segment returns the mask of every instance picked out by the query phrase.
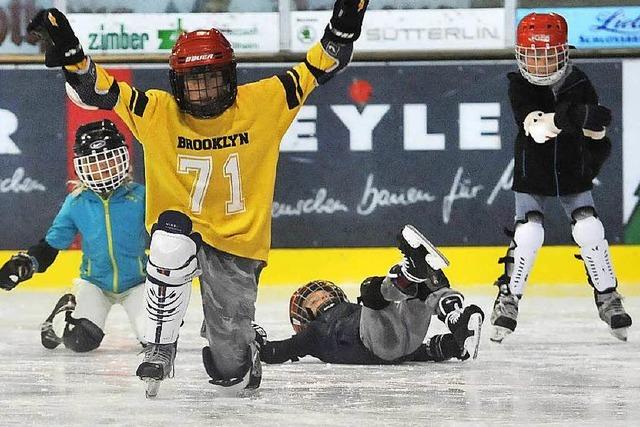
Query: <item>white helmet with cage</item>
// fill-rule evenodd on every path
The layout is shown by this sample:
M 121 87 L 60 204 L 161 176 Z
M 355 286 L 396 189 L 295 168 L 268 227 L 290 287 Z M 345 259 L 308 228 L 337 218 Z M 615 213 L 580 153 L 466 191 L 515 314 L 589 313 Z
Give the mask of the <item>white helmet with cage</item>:
M 119 132 L 114 123 L 109 120 L 103 120 L 86 124 L 78 128 L 73 149 L 74 153 L 73 163 L 76 174 L 83 185 L 101 195 L 108 194 L 115 190 L 128 178 L 130 171 L 130 156 L 123 136 Z

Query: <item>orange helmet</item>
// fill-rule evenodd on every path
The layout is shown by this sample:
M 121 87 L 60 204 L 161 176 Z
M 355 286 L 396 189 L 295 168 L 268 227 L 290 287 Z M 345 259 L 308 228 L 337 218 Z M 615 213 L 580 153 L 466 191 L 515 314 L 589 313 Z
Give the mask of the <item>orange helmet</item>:
M 294 292 L 290 299 L 289 310 L 289 317 L 294 330 L 297 334 L 301 331 L 313 320 L 321 313 L 343 302 L 349 302 L 342 289 L 330 281 L 322 280 L 315 280 L 301 287 Z
M 522 75 L 530 82 L 537 85 L 546 86 L 551 85 L 559 81 L 566 71 L 569 57 L 568 34 L 568 28 L 566 20 L 560 15 L 555 13 L 530 13 L 521 20 L 517 27 L 516 48 L 516 57 L 519 69 Z
M 234 103 L 237 93 L 236 60 L 232 46 L 222 33 L 214 28 L 209 30 L 200 30 L 181 34 L 173 48 L 169 59 L 171 87 L 174 96 L 181 110 L 199 118 L 215 117 L 221 114 Z

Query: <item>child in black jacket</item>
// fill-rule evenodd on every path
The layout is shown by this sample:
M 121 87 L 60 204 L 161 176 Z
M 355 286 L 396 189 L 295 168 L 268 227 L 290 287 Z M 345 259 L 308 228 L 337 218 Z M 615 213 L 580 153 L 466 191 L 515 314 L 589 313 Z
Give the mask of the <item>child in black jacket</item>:
M 300 287 L 291 297 L 289 310 L 291 323 L 296 334 L 290 338 L 278 341 L 267 341 L 265 331 L 256 326 L 257 341 L 261 344 L 260 355 L 263 362 L 271 364 L 294 360 L 309 355 L 328 363 L 351 364 L 395 364 L 407 361 L 441 361 L 453 358 L 463 360 L 476 357 L 484 314 L 477 305 L 464 306 L 463 295 L 450 287 L 449 282 L 442 269 L 448 265 L 446 258 L 414 227 L 406 225 L 398 236 L 398 247 L 403 253 L 404 261 L 392 267 L 388 275 L 370 277 L 361 282 L 359 302 L 363 305 L 350 303 L 341 288 L 326 280 L 317 280 Z M 433 314 L 448 326 L 451 333 L 435 335 L 423 344 Z
M 605 132 L 611 120 L 610 110 L 598 104 L 598 96 L 587 76 L 579 69 L 568 62 L 567 23 L 563 17 L 554 13 L 531 13 L 522 19 L 517 28 L 516 57 L 520 73 L 509 73 L 509 96 L 514 116 L 519 128 L 515 143 L 515 164 L 513 184 L 515 195 L 515 228 L 513 238 L 506 255 L 499 261 L 505 264 L 505 272 L 495 282 L 499 289 L 491 319 L 494 328 L 491 340 L 498 342 L 516 329 L 518 305 L 537 253 L 544 240 L 544 205 L 548 198 L 559 198 L 565 212 L 571 221 L 573 239 L 578 244 L 594 294 L 600 318 L 610 326 L 612 334 L 622 340 L 626 339 L 631 320 L 622 305 L 602 223 L 598 217 L 592 195 L 592 181 L 598 174 L 611 149 L 611 143 Z

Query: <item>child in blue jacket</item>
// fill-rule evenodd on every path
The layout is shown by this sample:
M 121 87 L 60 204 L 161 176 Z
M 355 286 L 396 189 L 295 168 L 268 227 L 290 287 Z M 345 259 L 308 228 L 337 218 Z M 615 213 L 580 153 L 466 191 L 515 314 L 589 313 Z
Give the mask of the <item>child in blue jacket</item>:
M 131 181 L 129 154 L 124 138 L 110 120 L 104 120 L 83 125 L 77 130 L 74 148 L 74 168 L 79 179 L 66 199 L 44 238 L 26 252 L 15 255 L 0 268 L 0 287 L 10 291 L 19 283 L 29 279 L 36 272 L 42 273 L 53 263 L 59 251 L 70 247 L 77 233 L 81 234 L 82 258 L 79 278 L 74 280 L 75 294 L 66 294 L 60 299 L 49 317 L 42 325 L 42 344 L 48 348 L 55 348 L 62 342 L 73 351 L 84 352 L 96 349 L 103 339 L 105 322 L 112 305 L 117 303 L 123 306 L 139 341 L 143 343 L 144 293 L 147 235 L 144 225 L 145 193 L 144 186 Z M 52 322 L 55 315 L 65 311 L 65 327 L 61 338 L 53 331 Z

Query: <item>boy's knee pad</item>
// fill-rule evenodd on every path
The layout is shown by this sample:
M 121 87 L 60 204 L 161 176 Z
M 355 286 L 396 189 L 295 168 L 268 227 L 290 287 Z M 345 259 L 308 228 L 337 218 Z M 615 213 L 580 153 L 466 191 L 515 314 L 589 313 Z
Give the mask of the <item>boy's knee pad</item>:
M 75 319 L 68 315 L 67 322 L 63 335 L 63 341 L 65 346 L 75 352 L 86 352 L 91 351 L 99 347 L 104 336 L 104 332 L 99 327 L 89 320 L 85 318 Z

